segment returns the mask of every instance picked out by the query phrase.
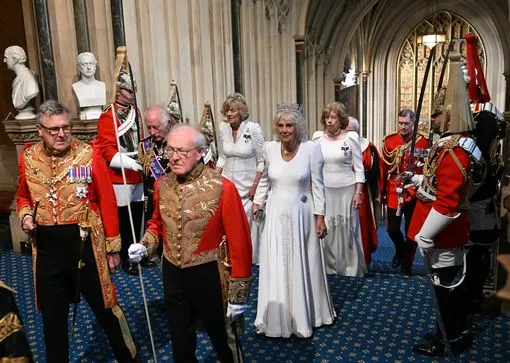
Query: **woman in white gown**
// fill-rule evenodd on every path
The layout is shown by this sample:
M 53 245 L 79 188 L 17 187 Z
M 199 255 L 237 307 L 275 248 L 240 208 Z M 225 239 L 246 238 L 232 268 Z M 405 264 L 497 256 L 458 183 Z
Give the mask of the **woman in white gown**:
M 259 242 L 259 226 L 253 222 L 252 207 L 252 201 L 264 168 L 262 150 L 264 143 L 264 138 L 260 124 L 247 120 L 249 113 L 245 97 L 237 92 L 228 95 L 222 106 L 222 114 L 227 117 L 226 122 L 221 123 L 218 142 L 219 156 L 216 166 L 219 173 L 234 183 L 240 195 L 247 216 L 251 231 L 252 247 L 253 254 L 252 258 L 253 264 L 258 264 Z
M 336 316 L 329 291 L 322 247 L 322 238 L 327 234 L 324 219 L 325 208 L 324 189 L 322 178 L 322 169 L 323 161 L 319 146 L 310 141 L 304 141 L 306 137 L 305 124 L 300 112 L 291 106 L 279 105 L 279 110 L 274 121 L 275 129 L 279 136 L 280 141 L 265 142 L 264 149 L 265 169 L 254 199 L 253 211 L 257 214 L 258 206 L 266 202 L 266 217 L 261 239 L 259 283 L 257 313 L 255 323 L 258 333 L 271 337 L 290 337 L 293 333 L 298 337 L 306 338 L 312 336 L 313 328 L 326 324 L 332 324 Z
M 320 145 L 324 160 L 324 167 L 323 171 L 326 201 L 326 223 L 328 230 L 328 235 L 324 240 L 327 272 L 333 274 L 362 277 L 367 271 L 363 251 L 358 210 L 361 206 L 363 185 L 365 178 L 358 133 L 345 130 L 349 123 L 348 117 L 344 105 L 338 102 L 334 102 L 325 107 L 320 121 L 326 131 L 315 131 L 312 139 Z

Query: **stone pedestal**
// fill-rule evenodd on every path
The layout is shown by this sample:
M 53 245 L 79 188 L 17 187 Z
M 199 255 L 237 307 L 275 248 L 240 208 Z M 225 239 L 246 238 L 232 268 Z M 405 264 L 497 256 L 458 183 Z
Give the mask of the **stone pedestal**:
M 35 119 L 27 120 L 15 120 L 3 121 L 5 130 L 9 137 L 16 146 L 17 156 L 19 162 L 19 156 L 24 149 L 26 144 L 32 144 L 40 141 Z M 12 201 L 11 208 L 11 212 L 9 218 L 9 222 L 13 248 L 14 252 L 21 252 L 21 248 L 20 243 L 27 241 L 27 235 L 22 231 L 19 219 L 16 210 L 15 200 Z M 88 120 L 72 119 L 73 129 L 73 136 L 83 141 L 90 142 L 95 136 L 97 132 L 97 120 Z

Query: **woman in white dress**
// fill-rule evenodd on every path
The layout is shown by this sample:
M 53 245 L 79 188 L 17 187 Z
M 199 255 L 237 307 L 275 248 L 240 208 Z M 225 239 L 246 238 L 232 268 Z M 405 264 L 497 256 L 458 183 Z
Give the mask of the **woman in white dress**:
M 329 291 L 322 247 L 322 239 L 327 233 L 324 218 L 325 210 L 324 187 L 322 179 L 322 169 L 323 161 L 319 146 L 310 141 L 306 141 L 306 128 L 300 109 L 296 109 L 295 105 L 279 105 L 274 125 L 280 141 L 265 142 L 264 149 L 265 168 L 254 199 L 253 210 L 255 215 L 258 211 L 258 207 L 266 201 L 266 217 L 261 239 L 259 281 L 257 313 L 255 323 L 258 333 L 271 337 L 289 337 L 293 334 L 302 338 L 311 337 L 314 328 L 326 324 L 332 324 L 336 316 Z
M 222 106 L 221 112 L 226 118 L 226 122 L 221 123 L 218 143 L 219 157 L 216 166 L 218 172 L 235 184 L 241 198 L 247 216 L 251 231 L 253 255 L 252 259 L 253 263 L 258 264 L 259 241 L 259 226 L 253 222 L 252 207 L 252 201 L 264 168 L 264 163 L 262 153 L 264 138 L 259 124 L 248 120 L 249 113 L 245 97 L 237 92 L 228 95 Z
M 328 230 L 328 235 L 324 240 L 327 272 L 333 274 L 362 277 L 367 271 L 363 251 L 358 210 L 361 206 L 363 185 L 365 178 L 358 133 L 345 130 L 349 123 L 348 117 L 344 105 L 338 102 L 334 102 L 325 106 L 321 119 L 321 123 L 324 127 L 325 132 L 319 131 L 315 132 L 312 139 L 319 144 L 324 158 L 324 166 L 323 171 L 326 200 L 326 223 Z

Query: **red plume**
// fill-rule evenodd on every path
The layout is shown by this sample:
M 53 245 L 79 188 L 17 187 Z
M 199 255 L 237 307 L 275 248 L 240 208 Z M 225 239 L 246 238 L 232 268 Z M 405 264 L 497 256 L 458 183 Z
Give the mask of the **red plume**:
M 468 86 L 468 93 L 471 103 L 482 103 L 489 102 L 491 98 L 488 90 L 478 54 L 476 34 L 467 33 L 465 37 L 467 45 L 466 52 L 466 59 L 468 74 L 470 78 L 470 82 Z

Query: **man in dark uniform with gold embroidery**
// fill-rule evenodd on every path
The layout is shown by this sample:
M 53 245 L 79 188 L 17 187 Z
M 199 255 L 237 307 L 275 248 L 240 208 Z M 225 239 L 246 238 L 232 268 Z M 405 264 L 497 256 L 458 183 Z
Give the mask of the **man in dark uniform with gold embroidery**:
M 398 121 L 399 131 L 385 136 L 381 153 L 381 189 L 382 203 L 387 205 L 387 232 L 395 246 L 395 253 L 392 263 L 393 269 L 401 265 L 402 274 L 410 276 L 416 248 L 416 243 L 404 236 L 400 229 L 403 215 L 405 219 L 405 231 L 407 232 L 416 201 L 415 192 L 412 186 L 404 190 L 402 183 L 397 180 L 397 176 L 408 169 L 408 165 L 412 162 L 412 169 L 414 173 L 421 173 L 424 155 L 428 146 L 428 140 L 420 134 L 416 140 L 414 156 L 410 158 L 410 149 L 415 117 L 414 111 L 408 109 L 402 109 L 398 115 Z
M 85 298 L 110 341 L 116 359 L 120 362 L 137 361 L 137 352 L 124 314 L 117 302 L 116 291 L 108 269 L 118 264 L 118 253 L 120 249 L 119 227 L 115 197 L 106 164 L 93 147 L 72 137 L 69 110 L 57 102 L 50 100 L 42 104 L 37 116 L 37 128 L 42 141 L 26 148 L 20 157 L 19 180 L 16 203 L 23 230 L 31 234 L 34 239 L 33 252 L 36 304 L 42 315 L 44 336 L 46 347 L 46 361 L 51 362 L 69 362 L 68 323 L 69 303 L 75 301 L 77 288 Z M 89 231 L 86 237 L 85 229 Z
M 233 362 L 233 353 L 228 344 L 225 319 L 233 319 L 244 314 L 251 280 L 251 247 L 250 230 L 236 186 L 212 169 L 204 166 L 202 155 L 206 146 L 205 137 L 195 128 L 186 124 L 178 124 L 172 128 L 168 136 L 167 145 L 170 167 L 172 172 L 157 180 L 155 190 L 155 210 L 141 243 L 132 244 L 128 251 L 132 262 L 138 263 L 147 253 L 152 254 L 159 243 L 164 244 L 162 268 L 164 293 L 167 307 L 174 361 L 179 362 L 196 362 L 196 318 L 201 319 L 221 362 Z M 227 264 L 230 272 L 227 278 L 224 274 Z M 223 261 L 218 257 L 222 251 L 226 257 Z
M 0 362 L 17 362 L 21 363 L 32 362 L 32 357 L 27 339 L 26 338 L 21 319 L 14 296 L 15 291 L 5 284 L 0 279 Z

